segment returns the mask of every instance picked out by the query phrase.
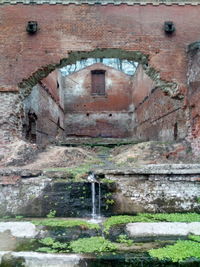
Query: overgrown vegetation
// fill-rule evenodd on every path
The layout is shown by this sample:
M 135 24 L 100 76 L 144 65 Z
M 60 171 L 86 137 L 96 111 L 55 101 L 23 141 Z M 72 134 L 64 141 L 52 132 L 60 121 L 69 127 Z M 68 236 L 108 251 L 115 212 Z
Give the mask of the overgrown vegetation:
M 100 227 L 99 225 L 94 223 L 90 223 L 86 221 L 80 220 L 68 220 L 56 219 L 50 218 L 52 219 L 47 219 L 37 220 L 31 221 L 36 225 L 40 225 L 52 227 L 74 227 L 78 226 L 83 227 L 86 229 L 100 229 Z
M 187 259 L 191 258 L 195 258 L 200 259 L 200 243 L 191 241 L 189 240 L 179 240 L 173 245 L 167 246 L 163 248 L 149 250 L 149 253 L 151 257 L 154 257 L 160 259 L 158 260 L 163 260 L 167 259 L 172 261 L 173 262 L 180 262 Z
M 68 245 L 67 243 L 62 243 L 58 241 L 54 241 L 56 240 L 50 237 L 49 237 L 39 240 L 39 243 L 43 245 L 43 246 L 37 249 L 36 251 L 41 252 L 52 253 L 56 253 L 69 252 Z
M 124 215 L 118 216 L 112 216 L 105 221 L 104 224 L 104 231 L 105 233 L 109 233 L 110 228 L 115 225 L 131 223 L 138 222 L 158 222 L 162 221 L 171 222 L 200 222 L 200 214 L 194 213 L 173 213 L 169 214 L 163 213 L 154 214 L 142 213 L 137 214 L 139 215 L 133 216 Z
M 73 252 L 78 253 L 94 253 L 111 252 L 117 250 L 117 246 L 110 241 L 105 239 L 106 238 L 101 237 L 97 236 L 99 237 L 81 238 L 80 239 L 73 241 L 71 241 L 69 247 Z
M 87 173 L 93 169 L 93 165 L 95 164 L 99 164 L 100 166 L 101 162 L 100 161 L 96 159 L 97 160 L 93 159 L 95 160 L 91 160 L 86 163 L 80 165 L 75 167 L 67 168 L 49 168 L 44 170 L 47 171 L 55 171 L 68 173 L 70 178 L 75 180 L 76 181 L 81 181 L 82 177 L 83 179 Z

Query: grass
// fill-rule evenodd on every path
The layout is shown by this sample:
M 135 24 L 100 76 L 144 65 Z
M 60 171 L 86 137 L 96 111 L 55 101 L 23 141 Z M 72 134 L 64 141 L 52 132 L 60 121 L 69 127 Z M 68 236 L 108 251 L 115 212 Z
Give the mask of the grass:
M 69 247 L 73 252 L 78 253 L 94 253 L 111 252 L 117 250 L 117 246 L 110 241 L 105 239 L 105 238 L 97 236 L 98 237 L 83 238 L 73 241 L 71 241 Z
M 179 240 L 173 245 L 167 246 L 163 248 L 149 250 L 149 253 L 151 257 L 157 258 L 160 260 L 170 260 L 173 262 L 180 262 L 187 259 L 192 258 L 200 259 L 200 243 L 195 242 L 188 240 Z
M 70 167 L 72 168 L 67 167 L 63 168 L 64 167 L 58 168 L 49 168 L 44 170 L 47 171 L 52 172 L 50 171 L 64 172 L 68 173 L 71 178 L 77 181 L 80 181 L 87 173 L 93 169 L 93 165 L 95 164 L 99 164 L 100 166 L 101 162 L 99 160 L 95 160 L 95 159 L 88 162 L 75 167 Z
M 98 224 L 92 223 L 87 222 L 82 220 L 63 220 L 56 218 L 50 218 L 52 219 L 47 219 L 37 220 L 31 221 L 36 225 L 40 225 L 52 227 L 66 227 L 66 228 L 79 226 L 88 229 L 100 229 L 100 226 Z
M 112 216 L 105 221 L 104 224 L 104 232 L 108 234 L 111 227 L 115 226 L 116 225 L 131 223 L 138 222 L 163 222 L 161 221 L 170 222 L 200 222 L 200 214 L 194 213 L 173 213 L 169 214 L 163 213 L 154 214 L 142 213 L 137 214 L 139 215 L 133 216 L 124 215 L 118 216 Z

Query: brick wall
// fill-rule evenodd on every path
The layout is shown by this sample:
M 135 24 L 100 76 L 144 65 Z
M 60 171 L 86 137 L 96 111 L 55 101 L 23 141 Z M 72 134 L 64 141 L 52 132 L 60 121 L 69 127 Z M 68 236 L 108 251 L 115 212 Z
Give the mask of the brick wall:
M 96 137 L 100 136 L 105 137 L 127 137 L 131 135 L 130 123 L 132 118 L 130 113 L 132 104 L 131 97 L 131 78 L 127 75 L 120 71 L 119 71 L 100 63 L 96 63 L 86 68 L 68 76 L 66 76 L 64 84 L 65 98 L 65 129 L 66 135 L 89 136 Z M 93 95 L 92 92 L 91 71 L 97 69 L 105 70 L 105 95 Z
M 166 95 L 159 87 L 155 87 L 155 83 L 145 73 L 142 67 L 139 66 L 135 75 L 133 79 L 133 102 L 135 110 L 134 115 L 133 131 L 133 135 L 140 139 L 145 140 L 154 140 L 171 141 L 185 138 L 187 133 L 186 122 L 186 115 L 183 109 L 183 101 L 171 98 Z
M 141 6 L 139 5 L 129 6 L 124 4 L 116 6 L 111 4 L 106 6 L 96 5 L 50 5 L 46 4 L 42 5 L 26 5 L 18 4 L 16 5 L 0 5 L 0 12 L 1 21 L 0 28 L 1 36 L 0 40 L 1 52 L 0 58 L 1 62 L 0 69 L 1 74 L 0 79 L 0 91 L 16 91 L 19 83 L 26 79 L 30 78 L 33 73 L 36 73 L 34 77 L 28 80 L 28 83 L 35 85 L 38 81 L 50 71 L 60 64 L 60 60 L 67 57 L 70 51 L 92 51 L 98 48 L 107 49 L 111 48 L 120 49 L 128 51 L 140 51 L 149 57 L 148 65 L 152 67 L 160 73 L 159 76 L 161 80 L 177 83 L 179 93 L 185 94 L 187 86 L 186 81 L 187 57 L 186 52 L 186 48 L 188 44 L 197 40 L 199 35 L 200 22 L 199 17 L 200 6 L 185 5 L 183 6 L 173 5 L 169 6 L 163 5 L 156 6 L 150 5 Z M 28 35 L 25 29 L 29 20 L 37 20 L 40 29 L 36 35 Z M 176 31 L 172 36 L 167 36 L 163 30 L 163 24 L 167 20 L 175 21 Z M 81 56 L 79 52 L 73 59 L 81 60 Z M 173 100 L 170 104 L 174 105 Z
M 25 116 L 23 120 L 24 134 L 24 138 L 25 138 L 32 142 L 36 141 L 38 144 L 43 145 L 55 141 L 56 138 L 62 138 L 64 130 L 64 118 L 63 101 L 60 100 L 61 91 L 62 91 L 61 87 L 57 85 L 57 81 L 58 77 L 56 72 L 50 74 L 46 79 L 42 80 L 40 84 L 34 86 L 29 96 L 25 98 L 24 103 L 24 110 Z M 32 134 L 35 135 L 33 138 Z M 34 125 L 32 124 L 34 120 Z
M 18 96 L 18 94 L 13 92 L 1 92 L 0 95 L 0 124 L 1 128 L 0 133 L 0 144 L 7 143 L 14 141 L 16 138 L 20 138 L 21 136 L 21 125 L 20 120 L 22 113 L 20 102 Z

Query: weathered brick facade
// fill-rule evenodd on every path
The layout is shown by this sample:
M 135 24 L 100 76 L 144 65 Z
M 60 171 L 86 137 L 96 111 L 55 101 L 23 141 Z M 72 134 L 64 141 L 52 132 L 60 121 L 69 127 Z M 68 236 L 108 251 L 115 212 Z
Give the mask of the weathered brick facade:
M 150 90 L 146 96 L 144 102 L 137 108 L 136 119 L 140 127 L 133 132 L 146 139 L 150 138 L 161 139 L 174 137 L 174 126 L 177 122 L 180 127 L 180 138 L 184 137 L 187 124 L 183 108 L 184 100 L 171 100 L 168 95 L 181 99 L 187 94 L 186 74 L 187 70 L 187 56 L 186 49 L 188 45 L 198 39 L 200 23 L 199 18 L 200 5 L 195 2 L 185 5 L 160 5 L 145 4 L 137 5 L 121 3 L 117 2 L 117 5 L 104 3 L 100 5 L 78 4 L 70 4 L 65 1 L 66 5 L 59 4 L 51 5 L 56 3 L 36 5 L 25 5 L 21 4 L 0 6 L 0 15 L 1 19 L 0 30 L 1 34 L 0 43 L 1 47 L 0 84 L 1 98 L 6 99 L 4 106 L 2 104 L 0 117 L 4 120 L 5 114 L 9 114 L 6 123 L 2 122 L 1 131 L 2 141 L 10 141 L 16 136 L 20 137 L 21 127 L 20 123 L 21 111 L 15 112 L 21 104 L 21 99 L 16 100 L 14 105 L 8 103 L 7 96 L 10 100 L 18 95 L 12 92 L 20 90 L 22 96 L 55 68 L 80 59 L 90 57 L 93 50 L 93 56 L 99 57 L 99 48 L 101 57 L 104 57 L 104 51 L 107 57 L 111 57 L 117 53 L 122 58 L 126 58 L 129 51 L 129 58 L 136 57 L 138 51 L 148 58 L 147 62 L 138 59 L 153 82 Z M 26 32 L 26 25 L 31 19 L 38 22 L 39 30 L 35 35 L 31 35 Z M 171 35 L 166 35 L 163 29 L 164 22 L 170 20 L 174 22 L 177 31 Z M 141 85 L 138 89 L 138 99 L 142 99 L 146 93 L 140 91 Z M 160 133 L 164 124 L 169 133 Z M 145 110 L 149 110 L 149 118 L 145 118 Z M 158 118 L 162 118 L 162 123 L 154 123 Z M 152 132 L 151 136 L 146 132 Z M 151 91 L 155 86 L 156 90 Z

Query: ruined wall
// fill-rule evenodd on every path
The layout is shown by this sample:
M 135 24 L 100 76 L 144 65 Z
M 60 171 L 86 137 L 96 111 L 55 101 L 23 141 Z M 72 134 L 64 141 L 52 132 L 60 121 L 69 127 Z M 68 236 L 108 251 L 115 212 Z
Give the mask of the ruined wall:
M 105 177 L 109 182 L 101 183 L 101 215 L 126 214 L 134 214 L 140 212 L 199 212 L 200 205 L 199 201 L 200 183 L 199 175 L 200 171 L 200 165 L 186 165 L 166 164 L 164 170 L 162 165 L 147 165 L 134 168 L 125 171 L 121 170 L 99 170 L 101 177 Z M 62 172 L 46 172 L 26 170 L 18 168 L 0 169 L 0 216 L 14 216 L 19 215 L 37 217 L 45 217 L 51 210 L 55 210 L 57 216 L 66 217 L 87 217 L 91 215 L 92 207 L 91 183 L 87 181 L 77 182 L 67 176 Z M 96 184 L 96 205 L 98 205 L 98 184 Z
M 170 98 L 158 87 L 156 87 L 154 81 L 150 77 L 146 75 L 141 65 L 140 64 L 133 79 L 133 102 L 135 110 L 134 117 L 135 123 L 133 123 L 133 136 L 143 140 L 154 140 L 171 141 L 185 138 L 187 133 L 186 122 L 186 117 L 185 112 L 183 109 L 183 101 L 175 99 Z
M 130 128 L 131 120 L 132 118 L 130 113 L 132 108 L 131 97 L 131 80 L 129 76 L 119 71 L 100 63 L 96 63 L 86 68 L 65 77 L 64 87 L 65 95 L 65 129 L 66 135 L 86 136 L 97 137 L 99 136 L 104 137 L 127 137 L 131 135 Z M 92 90 L 91 71 L 98 69 L 105 70 L 105 95 L 96 95 L 92 94 Z
M 55 140 L 57 138 L 62 138 L 64 131 L 64 117 L 63 102 L 62 89 L 59 85 L 57 72 L 52 72 L 48 77 L 41 81 L 38 85 L 34 86 L 32 90 L 30 95 L 24 100 L 24 107 L 25 117 L 23 121 L 24 133 L 25 138 L 32 142 L 36 142 L 41 145 L 44 145 Z
M 19 104 L 18 93 L 14 92 L 1 92 L 0 95 L 0 144 L 8 143 L 13 141 L 18 138 L 22 136 L 21 135 L 20 133 L 22 129 L 21 130 L 20 118 L 22 114 L 21 115 L 22 112 Z
M 139 4 L 131 6 L 123 4 L 116 6 L 111 4 L 107 5 L 89 5 L 85 4 L 79 5 L 61 5 L 63 4 L 51 5 L 46 4 L 40 5 L 28 5 L 18 4 L 14 5 L 0 5 L 0 15 L 1 19 L 0 30 L 1 36 L 0 40 L 1 52 L 0 59 L 1 63 L 0 68 L 0 91 L 5 92 L 18 91 L 18 84 L 25 80 L 24 86 L 32 87 L 50 71 L 54 70 L 60 64 L 60 60 L 67 57 L 71 51 L 92 51 L 98 48 L 110 48 L 121 49 L 127 51 L 140 51 L 149 56 L 149 66 L 160 72 L 160 78 L 165 81 L 173 82 L 177 85 L 171 93 L 176 95 L 178 92 L 185 93 L 186 89 L 186 48 L 189 43 L 196 41 L 199 35 L 200 22 L 199 17 L 200 5 L 195 6 L 189 5 L 174 5 L 168 6 L 163 4 L 156 6 L 148 4 L 144 6 Z M 37 34 L 33 35 L 26 34 L 26 25 L 29 20 L 37 20 L 40 29 Z M 176 32 L 171 36 L 166 35 L 163 30 L 163 22 L 169 20 L 174 21 L 176 28 Z M 16 106 L 9 105 L 11 115 L 16 110 Z M 82 59 L 79 52 L 73 58 L 74 61 Z M 9 127 L 10 131 L 13 129 L 12 122 Z M 8 111 L 3 108 L 3 113 Z M 6 130 L 1 135 L 6 135 Z M 15 122 L 19 118 L 15 116 Z M 3 128 L 2 122 L 0 127 Z M 17 135 L 21 135 L 18 131 Z
M 189 127 L 188 140 L 191 142 L 192 148 L 195 153 L 195 154 L 199 155 L 200 147 L 200 107 L 199 103 L 200 93 L 200 43 L 198 40 L 198 42 L 191 44 L 188 49 L 188 57 L 189 61 L 188 68 L 188 91 L 186 101 L 187 106 L 188 110 L 188 114 L 190 122 L 189 123 Z

